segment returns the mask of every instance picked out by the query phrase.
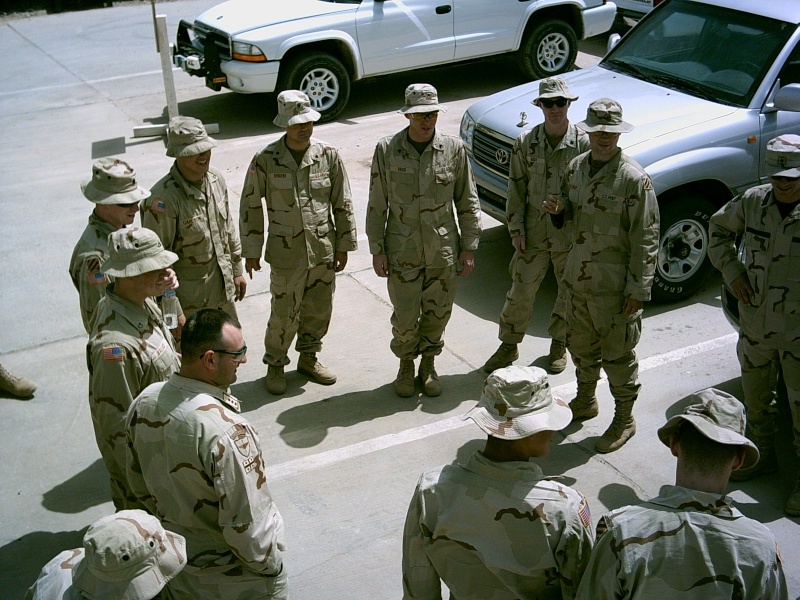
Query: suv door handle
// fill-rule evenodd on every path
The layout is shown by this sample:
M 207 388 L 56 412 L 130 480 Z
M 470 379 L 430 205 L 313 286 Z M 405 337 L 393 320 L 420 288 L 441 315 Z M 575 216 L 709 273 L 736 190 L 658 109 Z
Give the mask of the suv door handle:
M 450 13 L 452 9 L 452 5 L 439 5 L 441 6 L 437 6 L 435 10 L 436 14 L 446 14 Z

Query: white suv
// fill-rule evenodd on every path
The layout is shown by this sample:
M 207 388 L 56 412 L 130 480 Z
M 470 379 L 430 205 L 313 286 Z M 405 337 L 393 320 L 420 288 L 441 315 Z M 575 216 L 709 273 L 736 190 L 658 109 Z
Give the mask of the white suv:
M 668 301 L 683 298 L 698 290 L 711 266 L 707 257 L 708 235 L 708 218 L 735 194 L 766 180 L 764 159 L 767 141 L 780 134 L 800 130 L 800 52 L 800 0 L 668 0 L 649 13 L 614 47 L 620 36 L 612 35 L 608 45 L 613 47 L 597 66 L 565 74 L 571 91 L 580 97 L 569 111 L 573 122 L 583 119 L 589 102 L 607 96 L 621 102 L 625 120 L 636 128 L 620 137 L 620 146 L 644 167 L 652 178 L 661 211 L 661 235 L 653 293 L 654 300 Z M 541 120 L 540 110 L 530 104 L 537 94 L 536 81 L 495 94 L 473 104 L 462 118 L 461 135 L 468 146 L 483 210 L 503 220 L 507 190 L 508 162 L 515 137 Z
M 205 78 L 206 84 L 217 91 L 224 87 L 241 94 L 297 89 L 304 91 L 325 120 L 331 120 L 346 106 L 352 80 L 516 51 L 522 70 L 533 79 L 568 71 L 574 66 L 578 40 L 608 31 L 613 24 L 617 7 L 605 0 L 231 0 L 213 7 L 191 22 L 180 21 L 172 62 L 190 74 Z

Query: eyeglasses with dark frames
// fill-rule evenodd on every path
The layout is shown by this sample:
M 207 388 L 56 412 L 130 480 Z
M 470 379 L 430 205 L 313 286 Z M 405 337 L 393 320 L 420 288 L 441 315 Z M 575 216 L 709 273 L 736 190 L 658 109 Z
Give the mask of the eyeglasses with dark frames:
M 221 349 L 211 349 L 211 351 L 216 353 L 225 354 L 232 356 L 234 361 L 238 362 L 242 362 L 243 357 L 246 355 L 248 349 L 246 345 L 241 348 L 241 349 L 236 351 L 232 351 Z
M 436 112 L 418 113 L 411 113 L 410 116 L 413 120 L 420 121 L 433 120 L 437 118 L 439 114 L 437 110 Z
M 539 103 L 545 108 L 550 109 L 555 106 L 562 108 L 567 105 L 569 101 L 565 98 L 559 98 L 555 99 L 539 99 Z

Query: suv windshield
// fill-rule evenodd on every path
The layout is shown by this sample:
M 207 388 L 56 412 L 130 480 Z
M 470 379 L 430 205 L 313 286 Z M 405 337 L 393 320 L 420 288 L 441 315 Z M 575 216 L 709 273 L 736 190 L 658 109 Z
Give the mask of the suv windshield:
M 796 27 L 788 23 L 719 7 L 673 0 L 636 26 L 601 63 L 603 67 L 699 97 L 739 107 L 748 107 L 764 75 Z

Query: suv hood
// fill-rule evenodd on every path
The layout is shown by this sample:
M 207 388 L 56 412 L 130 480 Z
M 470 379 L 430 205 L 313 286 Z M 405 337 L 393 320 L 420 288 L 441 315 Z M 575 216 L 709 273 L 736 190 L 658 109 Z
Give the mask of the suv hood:
M 230 0 L 213 7 L 195 19 L 217 30 L 233 35 L 267 26 L 294 20 L 347 11 L 355 11 L 359 5 L 340 3 L 326 2 L 319 0 Z
M 742 109 L 719 104 L 642 81 L 623 74 L 615 73 L 600 66 L 595 66 L 584 70 L 574 71 L 561 76 L 569 83 L 569 90 L 580 98 L 570 107 L 570 119 L 573 124 L 585 119 L 587 107 L 592 101 L 607 96 L 619 102 L 623 108 L 623 119 L 636 127 L 631 132 L 624 134 L 620 142 L 620 147 L 629 148 L 643 142 L 724 117 Z M 513 140 L 520 133 L 542 121 L 540 109 L 530 103 L 538 94 L 538 82 L 531 82 L 493 95 L 471 106 L 469 112 L 479 125 L 501 133 Z M 526 126 L 518 127 L 521 112 L 527 113 Z

